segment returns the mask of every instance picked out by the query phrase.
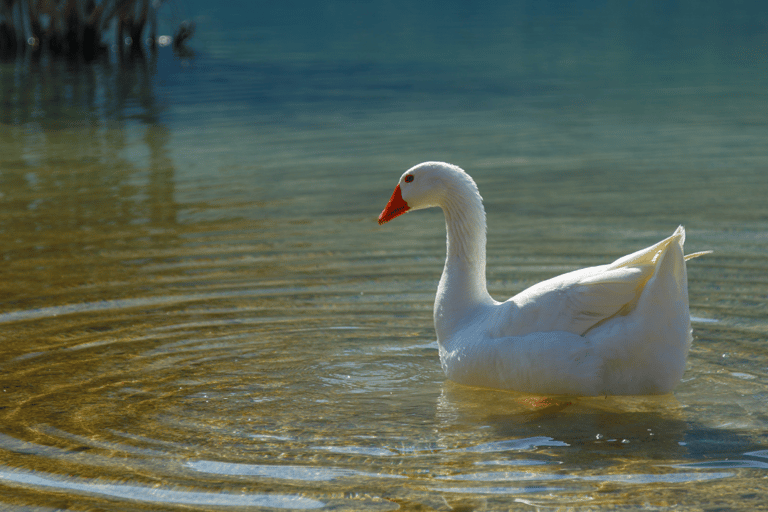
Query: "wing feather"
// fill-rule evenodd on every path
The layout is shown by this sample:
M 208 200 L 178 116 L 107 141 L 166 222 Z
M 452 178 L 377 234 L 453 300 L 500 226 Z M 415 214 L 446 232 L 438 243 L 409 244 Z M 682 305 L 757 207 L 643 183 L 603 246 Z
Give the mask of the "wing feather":
M 508 320 L 496 329 L 497 335 L 520 336 L 535 332 L 564 331 L 582 335 L 599 323 L 617 314 L 625 314 L 632 310 L 644 287 L 653 274 L 661 252 L 665 250 L 668 244 L 681 238 L 681 234 L 676 234 L 652 246 L 623 257 L 610 264 L 587 268 L 564 274 L 542 282 L 520 293 L 506 302 L 507 309 L 505 313 Z

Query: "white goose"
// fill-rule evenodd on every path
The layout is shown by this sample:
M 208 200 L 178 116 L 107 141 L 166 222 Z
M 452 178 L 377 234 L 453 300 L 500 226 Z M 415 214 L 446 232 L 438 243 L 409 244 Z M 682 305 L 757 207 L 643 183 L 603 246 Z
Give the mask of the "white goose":
M 445 214 L 447 233 L 447 255 L 434 306 L 434 321 L 442 367 L 449 379 L 467 385 L 546 394 L 588 395 L 631 394 L 658 394 L 670 392 L 682 377 L 692 339 L 687 288 L 686 260 L 706 253 L 683 256 L 685 233 L 682 225 L 671 236 L 652 246 L 623 257 L 609 264 L 573 271 L 537 284 L 501 303 L 490 297 L 486 285 L 486 221 L 482 199 L 472 178 L 458 166 L 439 162 L 425 162 L 410 169 L 403 174 L 379 220 L 380 225 L 410 210 L 441 206 Z

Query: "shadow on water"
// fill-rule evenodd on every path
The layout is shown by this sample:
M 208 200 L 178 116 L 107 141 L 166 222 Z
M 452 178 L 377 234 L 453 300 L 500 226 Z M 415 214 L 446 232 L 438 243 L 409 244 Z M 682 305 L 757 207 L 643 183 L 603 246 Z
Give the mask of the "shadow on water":
M 563 462 L 581 463 L 586 459 L 591 459 L 593 467 L 614 464 L 616 458 L 647 461 L 692 460 L 709 460 L 720 457 L 726 459 L 736 454 L 759 450 L 765 446 L 768 436 L 756 436 L 741 429 L 724 427 L 716 428 L 700 424 L 673 395 L 626 397 L 545 397 L 463 387 L 447 382 L 438 403 L 438 416 L 448 419 L 448 425 L 481 423 L 488 426 L 497 439 L 531 438 L 545 436 L 568 446 L 578 447 L 571 461 L 566 450 L 557 454 Z

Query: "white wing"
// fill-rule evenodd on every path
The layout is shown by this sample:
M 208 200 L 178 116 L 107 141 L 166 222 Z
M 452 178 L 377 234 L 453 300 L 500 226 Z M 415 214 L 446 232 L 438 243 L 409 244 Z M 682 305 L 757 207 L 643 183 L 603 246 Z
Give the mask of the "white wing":
M 674 239 L 682 244 L 681 236 L 677 231 L 674 235 L 652 246 L 621 258 L 611 264 L 587 268 L 564 274 L 542 282 L 522 292 L 503 303 L 491 333 L 493 337 L 510 336 L 520 336 L 535 332 L 564 331 L 581 335 L 602 321 L 618 314 L 626 314 L 632 310 L 645 285 L 654 273 L 660 255 Z

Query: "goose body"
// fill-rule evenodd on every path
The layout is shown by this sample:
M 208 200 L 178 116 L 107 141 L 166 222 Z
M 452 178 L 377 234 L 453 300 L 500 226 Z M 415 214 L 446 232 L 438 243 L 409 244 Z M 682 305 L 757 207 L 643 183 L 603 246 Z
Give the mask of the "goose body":
M 575 395 L 658 394 L 670 392 L 682 377 L 692 339 L 687 288 L 686 259 L 683 252 L 685 233 L 682 226 L 666 239 L 608 264 L 573 271 L 536 284 L 504 302 L 498 302 L 489 295 L 486 284 L 486 222 L 482 199 L 473 179 L 457 166 L 439 162 L 424 162 L 403 173 L 389 202 L 379 218 L 380 225 L 410 210 L 441 206 L 445 214 L 447 235 L 447 254 L 434 305 L 434 321 L 442 368 L 448 378 L 461 384 L 534 393 Z

